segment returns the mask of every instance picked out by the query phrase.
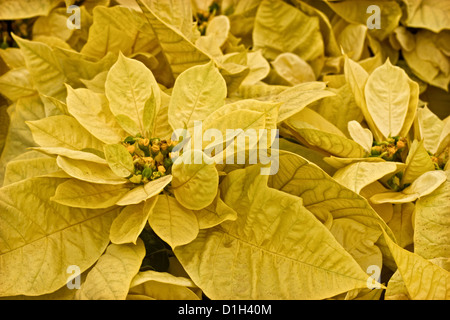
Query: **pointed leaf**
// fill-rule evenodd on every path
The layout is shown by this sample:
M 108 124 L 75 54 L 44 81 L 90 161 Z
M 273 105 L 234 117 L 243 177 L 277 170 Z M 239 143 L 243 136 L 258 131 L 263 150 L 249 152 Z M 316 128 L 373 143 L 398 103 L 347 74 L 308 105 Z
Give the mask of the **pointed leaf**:
M 150 213 L 148 220 L 151 227 L 159 237 L 173 248 L 186 244 L 195 239 L 199 231 L 198 221 L 196 216 L 192 210 L 187 209 L 180 205 L 176 199 L 166 194 L 159 195 L 155 208 Z
M 132 244 L 124 244 L 122 245 L 110 244 L 105 253 L 100 258 L 95 265 L 89 272 L 84 283 L 77 292 L 75 299 L 86 300 L 125 300 L 128 292 L 130 284 L 133 278 L 138 272 L 143 259 L 145 255 L 145 247 L 143 242 L 139 239 L 136 245 Z
M 399 135 L 404 123 L 408 109 L 410 97 L 410 88 L 408 84 L 408 77 L 403 69 L 393 66 L 388 60 L 384 65 L 376 69 L 368 78 L 365 88 L 365 96 L 367 104 L 367 108 L 373 120 L 377 127 L 385 137 L 391 137 Z
M 66 207 L 47 200 L 54 194 L 57 187 L 63 180 L 51 178 L 33 178 L 1 188 L 0 199 L 0 259 L 2 266 L 0 270 L 0 296 L 31 295 L 39 295 L 52 292 L 65 285 L 69 275 L 66 271 L 69 266 L 77 265 L 82 272 L 91 266 L 100 256 L 105 249 L 109 241 L 109 229 L 113 219 L 117 213 L 117 209 L 108 209 L 92 210 Z
M 369 162 L 356 162 L 358 163 L 351 164 L 339 170 L 334 174 L 333 178 L 343 185 L 347 187 L 351 190 L 359 194 L 361 189 L 373 182 L 377 181 L 388 174 L 393 172 L 397 170 L 397 166 L 395 163 L 391 162 L 371 163 Z
M 62 156 L 57 156 L 57 163 L 59 167 L 72 177 L 81 180 L 93 183 L 104 184 L 111 184 L 115 185 L 119 184 L 123 184 L 128 181 L 118 176 L 105 164 L 101 164 L 83 160 L 76 160 L 72 159 Z
M 398 269 L 407 289 L 409 295 L 412 299 L 421 300 L 446 300 L 450 298 L 450 272 L 447 271 L 433 263 L 416 254 L 401 248 L 385 234 L 385 238 L 391 252 L 396 262 Z
M 203 120 L 212 112 L 224 105 L 227 90 L 225 81 L 215 66 L 213 62 L 207 64 L 193 67 L 181 74 L 177 79 L 174 86 L 169 106 L 169 122 L 173 130 L 180 129 L 186 129 L 192 127 L 195 120 Z
M 51 200 L 64 205 L 72 207 L 87 208 L 96 209 L 113 207 L 117 200 L 121 198 L 124 194 L 128 192 L 129 188 L 122 186 L 124 185 L 98 184 L 72 179 L 71 179 L 59 185 L 54 196 L 50 198 Z
M 153 93 L 158 108 L 160 103 L 160 93 L 158 85 L 151 71 L 142 63 L 136 60 L 128 58 L 119 53 L 119 58 L 108 73 L 105 85 L 105 94 L 109 101 L 111 111 L 115 116 L 120 125 L 129 133 L 133 135 L 139 132 L 146 137 L 143 118 L 144 114 L 144 108 L 147 101 Z M 132 130 L 127 123 L 122 123 L 121 115 L 125 115 L 131 119 L 135 125 L 136 130 Z
M 125 137 L 126 135 L 125 131 L 119 126 L 109 108 L 108 101 L 103 94 L 95 93 L 88 89 L 83 88 L 75 89 L 67 85 L 68 96 L 67 94 L 67 104 L 68 112 L 75 117 L 82 126 L 98 139 L 106 143 L 116 143 Z
M 65 115 L 58 115 L 39 120 L 26 122 L 30 128 L 33 135 L 33 139 L 42 147 L 60 147 L 75 150 L 81 150 L 86 148 L 90 148 L 99 150 L 103 150 L 103 143 L 94 137 L 73 118 Z
M 107 162 L 111 169 L 117 176 L 122 177 L 127 177 L 133 174 L 135 170 L 132 156 L 124 146 L 120 144 L 112 144 L 104 146 L 105 157 Z
M 125 206 L 139 203 L 159 194 L 168 184 L 172 182 L 173 176 L 171 175 L 167 175 L 162 177 L 155 180 L 149 182 L 142 186 L 139 186 L 131 190 L 120 199 L 116 204 L 121 206 Z
M 403 184 L 411 183 L 420 176 L 424 173 L 428 171 L 433 171 L 435 168 L 433 163 L 428 153 L 423 145 L 423 141 L 419 141 L 415 140 L 412 144 L 409 151 L 406 161 L 406 167 L 402 179 Z
M 297 197 L 267 187 L 267 176 L 260 175 L 260 166 L 252 166 L 245 169 L 239 169 L 230 173 L 221 184 L 221 193 L 225 203 L 238 212 L 238 219 L 233 222 L 227 221 L 216 227 L 202 230 L 194 241 L 187 245 L 175 248 L 175 253 L 193 281 L 201 287 L 207 296 L 213 299 L 316 299 L 329 297 L 355 288 L 366 287 L 367 276 L 348 253 L 341 247 L 328 230 L 306 209 L 302 206 L 302 201 Z M 318 258 L 324 256 L 328 259 Z
M 447 180 L 437 189 L 430 194 L 421 198 L 416 203 L 414 238 L 414 252 L 426 259 L 431 259 L 439 257 L 450 257 L 450 246 L 447 240 L 450 236 L 449 232 L 450 220 L 449 196 L 450 192 L 450 171 L 446 170 Z
M 136 244 L 138 238 L 145 226 L 151 213 L 154 209 L 157 202 L 157 197 L 155 196 L 146 201 L 135 205 L 131 205 L 124 207 L 118 217 L 113 221 L 110 232 L 110 236 L 111 242 L 117 244 L 132 243 Z
M 212 203 L 217 193 L 219 180 L 219 176 L 212 159 L 208 157 L 200 151 L 196 150 L 192 152 L 189 150 L 177 159 L 172 166 L 172 172 L 173 176 L 172 185 L 173 191 L 176 198 L 181 205 L 192 210 L 200 210 Z

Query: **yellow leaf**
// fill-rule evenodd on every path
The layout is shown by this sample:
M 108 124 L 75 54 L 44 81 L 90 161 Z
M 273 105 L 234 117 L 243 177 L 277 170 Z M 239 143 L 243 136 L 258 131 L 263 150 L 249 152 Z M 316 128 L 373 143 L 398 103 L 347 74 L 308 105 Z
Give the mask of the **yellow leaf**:
M 99 259 L 95 265 L 88 273 L 85 281 L 77 292 L 75 298 L 78 300 L 125 300 L 128 293 L 130 284 L 133 278 L 138 272 L 143 259 L 145 255 L 145 247 L 143 242 L 139 239 L 136 245 L 132 244 L 124 244 L 122 245 L 110 244 L 105 252 Z
M 197 218 L 193 211 L 185 208 L 174 198 L 166 194 L 158 196 L 157 202 L 154 208 L 149 214 L 148 221 L 152 229 L 159 237 L 173 248 L 186 244 L 194 240 L 199 232 L 199 228 Z
M 373 162 L 375 163 L 367 162 L 356 162 L 338 170 L 333 177 L 337 181 L 351 190 L 359 194 L 362 188 L 368 185 L 397 170 L 397 164 L 392 162 L 379 162 L 381 163 Z
M 430 156 L 426 150 L 423 145 L 423 141 L 414 140 L 409 150 L 408 155 L 406 159 L 406 167 L 404 173 L 402 177 L 402 184 L 411 183 L 425 172 L 435 170 L 434 164 L 431 160 Z
M 94 210 L 67 207 L 48 200 L 54 193 L 57 187 L 63 180 L 51 178 L 32 178 L 2 188 L 0 194 L 0 210 L 1 214 L 0 227 L 0 259 L 2 266 L 0 270 L 0 296 L 31 295 L 39 295 L 53 292 L 67 283 L 69 275 L 67 268 L 72 265 L 78 266 L 82 272 L 91 266 L 100 256 L 105 249 L 109 241 L 109 228 L 118 210 L 113 208 Z
M 126 135 L 126 133 L 119 125 L 115 119 L 109 107 L 108 101 L 103 94 L 96 93 L 88 89 L 83 88 L 75 89 L 67 85 L 67 108 L 69 113 L 77 119 L 79 123 L 95 137 L 105 143 L 116 143 L 123 139 Z
M 348 122 L 348 130 L 352 139 L 362 146 L 365 150 L 366 152 L 370 153 L 373 142 L 373 136 L 372 132 L 368 129 L 361 126 L 359 122 L 353 120 Z
M 450 272 L 416 254 L 403 249 L 393 241 L 390 237 L 385 234 L 384 237 L 395 260 L 400 274 L 404 282 L 411 299 L 420 300 L 446 300 L 450 299 Z
M 394 66 L 387 60 L 385 64 L 374 71 L 369 77 L 365 86 L 365 97 L 368 111 L 374 122 L 377 127 L 386 138 L 399 135 L 404 123 L 407 114 L 410 97 L 410 88 L 408 83 L 409 79 L 404 70 Z
M 292 53 L 286 52 L 288 53 L 283 53 L 277 56 L 275 60 L 271 62 L 271 63 L 274 68 L 275 72 L 291 85 L 296 85 L 302 83 L 315 81 L 316 77 L 312 68 L 309 64 L 298 56 Z
M 81 180 L 93 183 L 106 184 L 125 184 L 128 180 L 121 178 L 115 174 L 106 164 L 101 164 L 83 160 L 76 160 L 72 159 L 62 156 L 57 156 L 57 163 L 59 167 L 72 177 Z
M 430 194 L 420 199 L 416 202 L 415 222 L 414 245 L 414 252 L 427 259 L 442 257 L 450 258 L 450 247 L 448 242 L 450 221 L 449 197 L 450 191 L 450 171 L 446 170 L 447 180 L 437 189 Z
M 208 157 L 201 151 L 197 150 L 191 151 L 190 150 L 183 153 L 174 163 L 172 167 L 172 172 L 173 178 L 172 183 L 173 193 L 180 204 L 188 209 L 195 210 L 200 210 L 211 204 L 216 196 L 218 188 L 219 176 L 212 159 Z
M 346 252 L 327 229 L 302 204 L 301 198 L 267 187 L 267 176 L 260 175 L 260 166 L 252 166 L 232 171 L 221 184 L 221 193 L 226 204 L 238 212 L 237 221 L 227 221 L 215 227 L 202 230 L 194 241 L 186 245 L 175 248 L 175 254 L 192 279 L 205 293 L 210 299 L 317 299 L 330 297 L 349 290 L 366 286 L 368 276 L 361 269 L 354 259 Z
M 208 64 L 192 67 L 181 74 L 177 79 L 174 86 L 168 110 L 169 116 L 169 122 L 173 130 L 182 129 L 187 129 L 193 126 L 194 120 L 203 120 L 211 113 L 224 105 L 227 92 L 226 83 L 212 61 Z
M 99 150 L 103 150 L 103 143 L 94 137 L 72 117 L 64 115 L 57 115 L 39 120 L 26 122 L 30 128 L 33 136 L 34 141 L 42 147 L 60 147 L 75 150 L 80 150 L 90 148 Z M 60 126 L 63 122 L 64 126 Z
M 136 60 L 127 58 L 120 53 L 117 61 L 108 73 L 105 85 L 105 94 L 109 101 L 110 109 L 123 129 L 132 135 L 139 133 L 143 136 L 148 136 L 149 134 L 145 132 L 146 125 L 144 115 L 144 108 L 147 102 L 153 95 L 156 103 L 156 108 L 159 108 L 161 97 L 159 87 L 151 71 L 142 63 Z M 131 121 L 130 123 L 122 120 L 122 116 L 128 117 Z
M 29 0 L 19 1 L 9 0 L 5 0 L 0 3 L 0 20 L 9 20 L 24 19 L 33 17 L 38 16 L 45 16 L 61 1 L 57 0 Z
M 162 177 L 155 180 L 149 182 L 144 185 L 139 186 L 131 190 L 118 200 L 116 204 L 121 206 L 125 206 L 139 203 L 148 199 L 158 194 L 172 181 L 173 177 L 172 175 L 167 175 Z
M 87 182 L 74 179 L 71 179 L 59 185 L 54 196 L 50 198 L 51 200 L 64 205 L 72 207 L 87 208 L 97 209 L 102 208 L 106 208 L 114 206 L 116 201 L 129 191 L 129 188 L 122 185 L 105 184 L 105 185 Z
M 111 226 L 110 235 L 111 242 L 116 244 L 131 243 L 136 244 L 137 239 L 147 223 L 149 215 L 157 202 L 157 195 L 145 201 L 138 204 L 126 206 L 114 220 Z
M 130 286 L 129 294 L 127 300 L 140 299 L 172 300 L 199 300 L 199 298 L 192 289 L 196 287 L 194 283 L 189 279 L 182 277 L 176 277 L 169 273 L 149 270 L 150 271 L 139 272 L 134 278 Z

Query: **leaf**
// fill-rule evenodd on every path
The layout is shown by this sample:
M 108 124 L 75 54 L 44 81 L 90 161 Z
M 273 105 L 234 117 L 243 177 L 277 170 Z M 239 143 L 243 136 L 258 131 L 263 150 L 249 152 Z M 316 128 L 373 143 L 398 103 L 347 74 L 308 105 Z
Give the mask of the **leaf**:
M 406 167 L 404 173 L 402 177 L 402 184 L 409 184 L 426 172 L 436 170 L 430 156 L 426 150 L 423 145 L 423 141 L 414 140 L 409 150 L 408 155 L 406 159 Z
M 15 101 L 21 97 L 32 95 L 36 93 L 29 72 L 26 68 L 20 68 L 18 69 L 13 69 L 0 76 L 0 93 L 11 101 Z
M 262 50 L 263 54 L 267 59 L 272 60 L 281 53 L 288 52 L 294 53 L 307 62 L 312 61 L 324 55 L 324 46 L 322 36 L 320 32 L 319 21 L 319 17 L 309 16 L 294 7 L 283 2 L 272 0 L 265 0 L 261 2 L 256 15 L 253 33 L 254 48 Z M 289 17 L 288 21 L 285 17 Z
M 340 183 L 356 193 L 360 193 L 361 189 L 368 185 L 397 170 L 397 164 L 392 162 L 379 162 L 381 163 L 373 162 L 375 163 L 367 162 L 356 162 L 338 170 L 334 175 L 333 178 Z
M 414 238 L 414 252 L 426 259 L 431 259 L 439 257 L 445 257 L 450 258 L 450 247 L 448 242 L 450 221 L 449 208 L 450 172 L 446 171 L 447 180 L 438 188 L 428 195 L 421 198 L 416 202 Z
M 350 87 L 355 99 L 356 104 L 360 107 L 366 121 L 374 136 L 375 140 L 379 142 L 383 140 L 382 138 L 382 134 L 375 124 L 368 109 L 365 96 L 365 91 L 364 89 L 368 80 L 369 75 L 362 66 L 346 56 L 345 55 L 344 72 L 346 81 Z
M 277 173 L 269 178 L 269 186 L 276 189 L 302 198 L 304 206 L 318 218 L 323 223 L 332 222 L 342 218 L 351 219 L 366 226 L 376 231 L 380 228 L 380 224 L 388 233 L 392 233 L 381 218 L 372 208 L 366 199 L 345 187 L 324 173 L 320 168 L 297 155 L 287 152 L 280 152 L 279 161 L 279 169 Z M 376 244 L 383 253 L 383 263 L 388 266 L 393 266 L 393 262 L 388 249 L 381 236 Z
M 393 66 L 388 60 L 384 65 L 376 69 L 369 77 L 365 86 L 365 96 L 367 104 L 367 108 L 374 122 L 377 127 L 385 137 L 391 137 L 399 135 L 405 121 L 410 98 L 410 88 L 408 84 L 409 78 L 401 68 Z
M 158 85 L 151 71 L 143 64 L 139 61 L 127 58 L 120 53 L 117 61 L 108 73 L 105 85 L 105 94 L 109 101 L 111 111 L 116 117 L 116 119 L 126 132 L 134 136 L 138 132 L 145 136 L 147 135 L 144 131 L 145 125 L 143 120 L 145 104 L 153 93 L 156 104 L 159 108 L 160 102 L 160 93 Z M 135 126 L 131 127 L 128 122 L 124 122 L 121 116 L 125 115 L 130 118 Z
M 85 129 L 72 117 L 64 115 L 58 115 L 39 120 L 31 121 L 26 121 L 26 123 L 29 127 L 32 133 L 34 141 L 42 147 L 60 147 L 75 150 L 81 150 L 87 148 L 102 150 L 102 143 L 94 137 Z M 60 126 L 63 122 L 64 126 Z
M 125 131 L 121 128 L 115 119 L 109 107 L 108 101 L 103 94 L 95 93 L 88 89 L 83 88 L 75 89 L 67 85 L 67 108 L 69 113 L 76 118 L 78 122 L 95 137 L 105 143 L 109 144 L 116 143 L 123 139 L 126 135 Z
M 247 63 L 250 69 L 248 74 L 242 82 L 241 85 L 254 85 L 265 78 L 269 74 L 270 66 L 267 60 L 263 56 L 261 50 L 256 51 L 247 53 Z
M 405 203 L 403 204 L 394 204 L 393 207 L 394 210 L 392 218 L 388 223 L 388 225 L 393 232 L 398 245 L 403 248 L 404 248 L 414 243 L 413 239 L 414 231 L 413 221 L 412 217 L 414 213 L 415 207 L 413 203 Z
M 59 167 L 72 177 L 80 180 L 89 182 L 93 183 L 104 184 L 110 184 L 114 185 L 123 184 L 127 182 L 127 180 L 119 177 L 105 164 L 101 164 L 83 160 L 76 160 L 72 159 L 62 156 L 57 156 L 57 163 Z
M 92 210 L 67 207 L 48 201 L 62 180 L 51 178 L 31 178 L 2 188 L 0 194 L 0 207 L 1 211 L 0 226 L 0 259 L 2 266 L 0 270 L 0 296 L 31 295 L 39 295 L 52 292 L 65 285 L 68 279 L 67 268 L 71 265 L 77 265 L 82 272 L 91 266 L 100 256 L 105 249 L 109 241 L 109 229 L 113 219 L 117 213 L 117 209 L 108 209 Z
M 427 195 L 431 193 L 441 185 L 446 180 L 446 176 L 444 172 L 440 171 L 428 171 L 416 179 L 411 185 L 404 189 L 400 192 L 388 192 L 377 194 L 371 197 L 370 201 L 376 204 L 384 203 L 388 202 L 395 203 L 405 203 L 417 200 L 417 199 Z
M 178 277 L 166 272 L 157 272 L 152 270 L 148 270 L 137 274 L 134 278 L 130 286 L 130 290 L 127 299 L 129 300 L 140 299 L 173 300 L 199 300 L 199 297 L 192 291 L 196 286 L 191 280 L 183 277 Z
M 100 258 L 95 265 L 89 272 L 84 283 L 77 292 L 75 299 L 84 300 L 125 300 L 128 293 L 130 284 L 134 276 L 138 273 L 142 260 L 145 255 L 145 248 L 143 242 L 139 239 L 136 245 L 132 244 L 124 244 L 122 245 L 110 244 L 105 253 Z
M 42 94 L 62 99 L 65 97 L 65 89 L 63 84 L 67 82 L 67 78 L 62 69 L 60 61 L 58 60 L 53 51 L 49 46 L 41 42 L 25 40 L 13 34 L 12 36 L 19 46 L 24 57 L 27 68 L 29 71 L 36 89 Z
M 402 15 L 402 11 L 399 4 L 395 1 L 369 0 L 353 0 L 349 1 L 328 1 L 327 4 L 334 12 L 347 21 L 351 23 L 362 24 L 366 25 L 371 13 L 366 14 L 368 6 L 375 5 L 380 8 L 380 22 L 381 28 L 369 30 L 369 33 L 376 37 L 377 39 L 382 40 L 386 38 L 399 24 Z
M 334 96 L 335 95 L 332 91 L 325 90 L 326 86 L 325 82 L 309 82 L 300 84 L 287 89 L 276 95 L 273 100 L 277 102 L 283 102 L 283 105 L 279 108 L 278 123 L 287 119 L 291 116 L 299 112 L 305 107 L 316 101 L 326 97 Z
M 173 130 L 180 129 L 187 129 L 193 126 L 194 120 L 203 120 L 211 113 L 224 105 L 225 99 L 227 94 L 227 90 L 225 81 L 212 61 L 207 64 L 193 67 L 185 71 L 177 79 L 173 89 L 168 111 L 169 115 L 169 123 Z
M 41 157 L 33 158 L 29 159 L 17 160 L 10 161 L 7 165 L 5 169 L 5 174 L 3 183 L 3 187 L 13 183 L 37 176 L 41 176 L 58 171 L 59 169 L 54 158 L 52 158 L 41 155 Z
M 211 204 L 215 197 L 218 189 L 219 176 L 212 159 L 206 156 L 202 151 L 194 150 L 193 152 L 189 150 L 183 153 L 174 163 L 172 167 L 172 176 L 173 174 L 172 186 L 175 197 L 181 205 L 188 209 L 195 210 L 199 210 L 204 208 Z
M 416 300 L 446 300 L 450 298 L 450 273 L 438 266 L 416 254 L 403 249 L 391 240 L 385 233 L 384 237 L 395 260 L 400 274 L 404 282 L 410 297 Z
M 415 9 L 408 13 L 408 17 L 405 24 L 409 27 L 418 28 L 425 28 L 437 33 L 444 29 L 448 29 L 450 22 L 449 18 L 450 10 L 450 6 L 447 2 L 432 0 L 423 0 L 419 2 L 419 4 Z M 406 0 L 406 4 L 412 2 L 412 0 Z
M 443 123 L 441 119 L 437 116 L 426 106 L 423 108 L 419 108 L 417 111 L 417 117 L 419 125 L 420 137 L 423 141 L 423 145 L 426 150 L 434 154 L 439 146 L 439 140 L 441 133 L 443 129 Z
M 220 196 L 220 190 L 212 204 L 200 210 L 193 211 L 197 218 L 198 224 L 200 229 L 204 229 L 213 227 L 220 224 L 225 221 L 230 220 L 234 221 L 237 217 L 237 212 L 224 203 Z
M 373 142 L 373 136 L 372 132 L 368 129 L 361 126 L 359 122 L 358 122 L 354 120 L 348 122 L 348 130 L 352 139 L 362 146 L 366 152 L 370 153 Z
M 294 135 L 297 140 L 306 142 L 308 145 L 317 147 L 335 156 L 355 158 L 363 157 L 365 154 L 365 150 L 356 142 L 347 138 L 341 133 L 340 135 L 320 130 L 309 124 L 299 120 L 302 118 L 291 118 L 286 121 L 287 126 L 290 128 L 290 133 Z
M 155 53 L 158 46 L 153 32 L 144 15 L 134 10 L 119 6 L 108 7 L 106 6 L 96 6 L 93 11 L 93 22 L 90 27 L 86 43 L 81 49 L 81 53 L 96 58 L 103 58 L 109 51 L 117 56 L 120 52 L 126 56 L 130 56 L 134 53 L 139 52 L 146 52 Z
M 345 83 L 337 89 L 333 88 L 329 88 L 327 91 L 334 94 L 311 104 L 307 107 L 318 113 L 338 128 L 347 136 L 352 136 L 349 134 L 348 123 L 351 121 L 357 121 L 359 124 L 363 119 L 363 114 L 360 107 L 356 103 L 350 87 L 347 83 Z
M 45 117 L 45 111 L 42 103 L 38 96 L 31 96 L 33 97 L 20 98 L 12 108 L 8 109 L 10 112 L 9 118 L 7 113 L 2 113 L 2 122 L 9 119 L 9 125 L 7 128 L 7 133 L 3 149 L 0 160 L 0 186 L 3 181 L 4 170 L 8 161 L 27 151 L 27 148 L 37 146 L 33 139 L 29 128 L 24 121 L 40 119 Z
M 170 245 L 172 249 L 181 245 L 185 245 L 195 239 L 199 231 L 198 221 L 196 215 L 190 210 L 185 208 L 174 198 L 165 194 L 159 196 L 155 208 L 150 213 L 148 220 L 149 223 L 154 232 L 165 242 Z
M 267 176 L 260 175 L 260 166 L 251 166 L 244 169 L 239 169 L 229 173 L 221 185 L 221 193 L 226 204 L 238 212 L 237 221 L 227 221 L 216 227 L 202 230 L 194 241 L 187 245 L 175 248 L 174 252 L 194 282 L 200 286 L 210 299 L 316 299 L 329 297 L 352 289 L 366 286 L 367 276 L 348 253 L 340 246 L 328 230 L 306 209 L 302 205 L 302 201 L 298 197 L 267 187 Z M 321 260 L 320 256 L 328 256 Z
M 296 55 L 291 53 L 283 53 L 278 55 L 275 60 L 271 62 L 272 65 L 277 74 L 287 81 L 289 85 L 296 85 L 301 83 L 315 81 L 316 77 L 314 71 L 308 63 Z
M 101 153 L 95 152 L 97 153 L 92 153 L 93 149 L 83 149 L 83 151 L 75 150 L 70 149 L 62 147 L 34 147 L 31 149 L 50 155 L 59 155 L 64 156 L 71 159 L 78 160 L 83 160 L 97 163 L 102 164 L 107 164 L 106 160 L 101 157 Z
M 116 219 L 113 221 L 110 232 L 110 236 L 111 242 L 117 244 L 132 243 L 136 244 L 138 238 L 145 226 L 151 213 L 154 209 L 157 202 L 157 197 L 155 196 L 145 201 L 138 204 L 126 206 L 123 209 Z
M 74 179 L 69 180 L 64 182 L 57 187 L 55 195 L 49 199 L 60 204 L 72 207 L 97 209 L 104 208 L 108 208 L 114 206 L 117 200 L 121 198 L 124 194 L 128 192 L 130 189 L 122 185 L 104 184 L 95 184 Z
M 125 206 L 139 203 L 148 199 L 158 194 L 172 181 L 173 177 L 172 175 L 167 175 L 162 177 L 155 180 L 149 182 L 144 185 L 139 186 L 131 190 L 120 199 L 116 204 L 121 206 Z
M 104 145 L 104 149 L 106 160 L 111 169 L 117 176 L 125 178 L 133 174 L 135 170 L 132 156 L 125 147 L 121 144 L 112 144 L 108 145 Z
M 45 16 L 60 2 L 57 0 L 27 0 L 18 2 L 13 0 L 5 0 L 0 3 L 0 20 L 9 20 L 24 19 L 33 17 L 38 16 Z
M 157 41 L 162 49 L 162 54 L 167 61 L 174 80 L 184 71 L 193 66 L 203 64 L 210 61 L 210 57 L 191 43 L 179 30 L 165 22 L 152 11 L 145 3 L 140 0 L 136 0 L 151 26 L 156 36 Z

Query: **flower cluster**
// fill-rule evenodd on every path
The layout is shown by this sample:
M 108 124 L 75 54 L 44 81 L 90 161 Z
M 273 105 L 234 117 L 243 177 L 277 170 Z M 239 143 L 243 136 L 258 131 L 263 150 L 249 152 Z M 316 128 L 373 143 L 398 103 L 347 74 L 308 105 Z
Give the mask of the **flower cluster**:
M 172 165 L 173 164 L 171 151 L 176 144 L 176 142 L 169 140 L 162 140 L 158 138 L 144 138 L 139 134 L 135 137 L 129 136 L 121 143 L 127 148 L 128 152 L 132 155 L 135 171 L 129 178 L 130 182 L 137 184 L 142 184 L 159 178 L 168 174 L 170 174 Z

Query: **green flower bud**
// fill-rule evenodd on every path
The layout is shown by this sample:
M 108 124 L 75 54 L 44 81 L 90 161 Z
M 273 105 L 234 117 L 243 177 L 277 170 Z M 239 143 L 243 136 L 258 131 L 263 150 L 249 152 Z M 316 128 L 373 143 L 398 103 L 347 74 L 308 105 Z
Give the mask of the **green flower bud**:
M 153 171 L 150 167 L 146 167 L 142 172 L 142 177 L 145 178 L 150 179 L 152 175 Z

